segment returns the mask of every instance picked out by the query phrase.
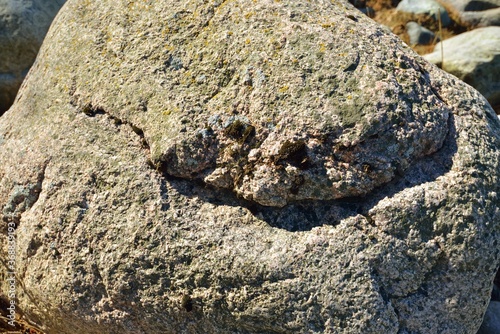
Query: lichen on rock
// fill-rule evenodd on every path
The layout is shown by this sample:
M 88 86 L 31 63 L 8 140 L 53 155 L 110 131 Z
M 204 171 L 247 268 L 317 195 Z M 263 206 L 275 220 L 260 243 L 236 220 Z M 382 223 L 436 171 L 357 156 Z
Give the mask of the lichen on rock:
M 147 46 L 139 44 L 137 27 L 112 28 L 121 22 L 111 22 L 103 31 L 88 29 L 89 39 L 80 41 L 68 36 L 65 42 L 73 50 L 84 48 L 86 42 L 103 49 L 88 59 L 89 65 L 101 74 L 75 81 L 77 93 L 89 91 L 102 80 L 111 80 L 111 84 L 101 85 L 99 96 L 92 96 L 112 114 L 140 123 L 153 150 L 152 161 L 169 175 L 191 179 L 196 178 L 218 186 L 223 184 L 242 197 L 266 206 L 283 206 L 294 201 L 335 199 L 365 195 L 402 173 L 414 160 L 433 153 L 440 148 L 447 133 L 447 121 L 450 110 L 430 88 L 427 75 L 418 61 L 407 56 L 394 37 L 386 36 L 381 28 L 371 25 L 366 34 L 353 35 L 360 23 L 347 17 L 342 9 L 329 2 L 310 4 L 306 14 L 294 15 L 303 10 L 300 2 L 255 3 L 253 12 L 244 10 L 246 5 L 237 1 L 229 5 L 215 2 L 185 3 L 180 13 L 177 5 L 166 9 L 163 15 L 175 19 L 164 28 L 145 28 L 149 35 Z M 128 79 L 111 74 L 109 64 L 127 68 L 132 61 L 146 57 L 151 64 L 151 79 Z M 121 99 L 132 99 L 141 92 L 148 81 L 152 85 L 147 113 L 132 116 L 133 110 L 120 109 Z M 279 159 L 280 151 L 290 142 L 302 142 L 306 163 L 300 169 L 288 159 Z M 380 44 L 372 42 L 376 37 L 394 46 L 388 59 Z M 145 3 L 137 6 L 153 17 L 159 5 Z M 118 55 L 111 47 L 116 43 L 135 47 Z M 222 123 L 207 130 L 207 122 L 217 116 Z M 79 65 L 68 59 L 60 68 L 64 70 Z M 227 181 L 214 183 L 212 174 L 221 176 Z M 108 43 L 96 42 L 103 35 L 107 36 Z M 354 41 L 346 43 L 345 36 L 352 36 Z M 328 16 L 324 15 L 325 7 L 332 13 Z M 334 19 L 339 23 L 325 25 Z M 271 17 L 281 17 L 275 23 Z

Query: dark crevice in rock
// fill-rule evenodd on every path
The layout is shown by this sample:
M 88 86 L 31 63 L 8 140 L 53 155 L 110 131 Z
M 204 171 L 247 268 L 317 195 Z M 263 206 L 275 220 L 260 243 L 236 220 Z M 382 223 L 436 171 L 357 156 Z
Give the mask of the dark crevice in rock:
M 423 84 L 429 87 L 438 100 L 440 101 L 447 106 L 448 105 L 443 99 L 437 90 L 432 83 L 429 72 L 423 68 L 422 64 L 417 63 L 418 70 L 422 75 L 424 82 Z
M 144 134 L 144 131 L 136 125 L 133 124 L 128 121 L 123 120 L 115 116 L 108 112 L 104 108 L 97 106 L 95 106 L 89 103 L 84 105 L 82 108 L 77 106 L 77 110 L 81 111 L 86 115 L 90 117 L 95 117 L 99 115 L 107 116 L 111 120 L 115 126 L 127 125 L 131 127 L 132 131 L 139 136 L 141 145 L 145 150 L 150 151 L 150 146 Z
M 432 154 L 418 159 L 401 175 L 396 176 L 391 182 L 377 188 L 367 195 L 333 200 L 320 201 L 316 200 L 306 200 L 289 204 L 281 208 L 264 206 L 252 201 L 241 198 L 230 190 L 218 188 L 207 184 L 200 179 L 188 179 L 171 176 L 164 168 L 156 169 L 172 187 L 187 197 L 195 197 L 215 205 L 225 205 L 245 207 L 256 217 L 266 222 L 271 226 L 291 231 L 306 231 L 318 226 L 327 225 L 335 226 L 348 217 L 363 215 L 369 222 L 372 220 L 368 212 L 382 199 L 393 196 L 406 188 L 413 187 L 432 181 L 449 171 L 452 165 L 452 158 L 457 149 L 455 140 L 456 132 L 453 114 L 449 118 L 448 134 L 441 148 Z M 301 157 L 299 147 L 284 158 L 295 160 L 296 156 Z
M 361 215 L 370 221 L 369 211 L 381 200 L 386 197 L 390 197 L 406 188 L 432 181 L 449 170 L 452 164 L 451 159 L 456 151 L 455 137 L 456 133 L 452 114 L 449 118 L 448 134 L 441 148 L 432 154 L 415 160 L 405 172 L 397 176 L 390 182 L 375 189 L 370 193 L 364 196 L 349 197 L 336 200 L 305 200 L 298 202 L 293 202 L 281 208 L 265 206 L 240 197 L 232 191 L 208 185 L 202 179 L 191 179 L 181 178 L 171 175 L 167 170 L 168 161 L 162 161 L 159 165 L 148 159 L 148 166 L 161 174 L 165 183 L 161 188 L 162 196 L 167 196 L 167 183 L 182 194 L 188 197 L 195 197 L 215 205 L 225 205 L 245 207 L 254 215 L 271 226 L 292 231 L 306 231 L 321 225 L 336 225 L 346 218 Z M 117 125 L 128 124 L 139 137 L 144 149 L 149 153 L 149 145 L 142 129 L 126 121 L 120 119 L 110 114 L 103 109 L 90 106 L 85 114 L 91 117 L 98 115 L 106 115 Z M 299 144 L 282 153 L 279 158 L 292 164 L 304 165 L 304 158 L 303 149 Z M 246 136 L 247 128 L 242 126 L 229 129 L 231 135 L 244 135 L 245 139 L 250 138 L 250 133 Z M 168 209 L 168 204 L 162 204 L 162 209 Z
M 134 132 L 135 133 L 140 137 L 141 144 L 143 148 L 149 151 L 150 151 L 150 147 L 148 142 L 145 137 L 144 132 L 141 128 L 138 127 L 133 124 L 125 122 L 125 124 L 129 124 Z

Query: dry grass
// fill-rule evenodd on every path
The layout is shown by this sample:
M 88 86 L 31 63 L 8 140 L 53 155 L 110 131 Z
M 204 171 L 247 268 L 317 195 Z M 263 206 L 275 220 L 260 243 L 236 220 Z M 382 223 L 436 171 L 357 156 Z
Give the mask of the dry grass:
M 9 320 L 7 317 L 7 309 L 9 305 L 8 301 L 4 296 L 0 296 L 0 333 L 13 334 L 44 334 L 44 333 L 30 324 L 20 317 L 19 311 L 16 315 L 16 319 L 14 327 L 8 324 Z

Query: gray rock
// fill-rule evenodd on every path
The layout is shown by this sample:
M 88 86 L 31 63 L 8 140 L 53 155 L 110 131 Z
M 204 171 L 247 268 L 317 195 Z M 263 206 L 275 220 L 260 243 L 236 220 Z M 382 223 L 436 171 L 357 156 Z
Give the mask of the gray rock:
M 365 8 L 360 8 L 359 10 L 366 15 L 371 18 L 374 18 L 376 13 L 375 12 L 373 8 L 369 7 L 363 7 Z
M 483 322 L 477 334 L 496 334 L 500 333 L 500 302 L 492 301 L 489 305 L 484 317 Z
M 500 7 L 500 0 L 483 0 L 479 1 L 469 0 L 444 0 L 446 1 L 441 0 L 443 3 L 451 5 L 458 10 L 463 11 L 483 11 Z
M 442 26 L 444 27 L 448 26 L 451 22 L 450 18 L 445 8 L 438 2 L 434 0 L 402 0 L 396 8 L 397 11 L 416 14 L 423 14 L 432 16 L 436 21 L 440 15 L 441 18 Z
M 403 43 L 347 3 L 318 0 L 262 1 L 68 1 L 52 27 L 13 107 L 0 118 L 0 220 L 17 224 L 16 270 L 19 280 L 18 307 L 47 333 L 473 333 L 478 330 L 490 297 L 491 283 L 498 264 L 499 216 L 500 123 L 485 99 L 474 89 L 423 60 Z M 7 286 L 3 269 L 0 273 L 2 292 Z M 6 257 L 6 245 L 0 252 L 1 259 Z M 0 242 L 7 245 L 4 230 Z
M 367 7 L 366 6 L 366 0 L 349 0 L 350 3 L 354 6 L 359 9 Z
M 0 115 L 10 107 L 24 78 L 35 59 L 47 31 L 54 17 L 66 0 L 38 0 L 34 1 L 0 0 L 0 111 Z
M 500 111 L 500 27 L 486 27 L 473 30 L 443 41 L 444 59 L 444 63 L 441 65 L 441 44 L 436 45 L 434 52 L 425 56 L 428 61 L 439 65 L 446 71 L 454 75 L 474 87 L 486 97 L 490 103 L 496 110 Z
M 454 20 L 465 26 L 479 27 L 492 26 L 500 26 L 500 0 L 494 0 L 476 1 L 468 0 L 440 0 L 440 2 L 447 10 Z
M 423 27 L 416 22 L 409 21 L 406 25 L 406 31 L 409 36 L 411 45 L 418 45 L 416 44 L 425 45 L 432 44 L 435 39 L 435 34 L 427 28 Z

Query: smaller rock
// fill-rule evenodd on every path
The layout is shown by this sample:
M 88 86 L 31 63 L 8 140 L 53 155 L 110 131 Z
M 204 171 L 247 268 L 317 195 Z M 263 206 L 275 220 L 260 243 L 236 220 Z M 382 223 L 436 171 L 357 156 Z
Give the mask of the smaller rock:
M 459 35 L 437 44 L 433 53 L 424 56 L 424 58 L 433 63 L 441 66 L 442 69 L 452 74 L 477 89 L 489 102 L 498 114 L 500 111 L 500 47 L 500 27 L 486 27 L 476 29 Z M 441 65 L 441 43 L 443 43 L 443 62 Z
M 373 8 L 369 7 L 363 7 L 365 8 L 360 8 L 359 10 L 366 15 L 371 18 L 374 18 L 375 16 L 375 12 Z
M 355 7 L 359 9 L 366 7 L 366 0 L 349 0 L 350 3 Z
M 448 0 L 444 3 L 449 3 L 459 9 L 463 11 L 483 11 L 491 9 L 500 7 L 500 0 L 486 0 L 482 1 L 472 0 Z
M 66 0 L 44 0 L 30 1 L 0 0 L 0 50 L 0 115 L 10 107 L 24 78 L 28 72 L 36 57 L 39 49 L 53 19 Z
M 496 26 L 500 25 L 500 0 L 487 0 L 483 1 L 467 0 L 440 0 L 440 2 L 448 11 L 451 16 L 462 25 L 467 26 L 481 27 L 490 26 Z
M 397 11 L 415 14 L 417 15 L 424 14 L 431 16 L 437 21 L 440 15 L 443 28 L 447 26 L 452 22 L 445 8 L 436 1 L 432 0 L 402 0 L 398 5 L 396 9 Z
M 486 312 L 484 317 L 483 322 L 477 334 L 496 334 L 500 333 L 500 302 L 492 301 L 489 305 Z
M 459 20 L 462 25 L 466 25 L 474 27 L 500 26 L 500 8 L 497 8 L 478 12 L 475 11 L 471 12 L 465 12 L 460 15 Z
M 423 45 L 427 45 L 432 44 L 435 40 L 435 34 L 427 28 L 423 27 L 416 22 L 411 21 L 406 24 L 406 31 L 409 36 L 411 45 L 416 45 L 418 44 Z

